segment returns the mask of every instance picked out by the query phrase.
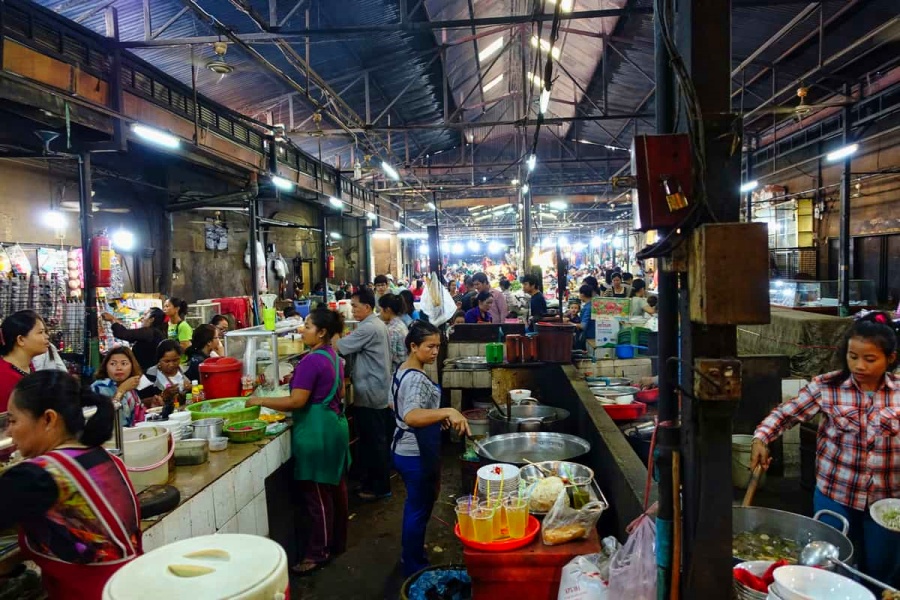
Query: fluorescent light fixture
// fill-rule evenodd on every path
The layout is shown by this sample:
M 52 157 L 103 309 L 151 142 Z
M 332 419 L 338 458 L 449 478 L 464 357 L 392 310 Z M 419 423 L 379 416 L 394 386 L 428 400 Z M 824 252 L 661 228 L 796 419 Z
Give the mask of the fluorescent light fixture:
M 826 159 L 830 162 L 835 162 L 846 158 L 854 154 L 858 149 L 858 144 L 854 143 L 840 148 L 827 154 Z
M 752 191 L 758 187 L 758 180 L 753 180 L 748 182 L 743 183 L 740 187 L 740 192 L 745 193 L 743 192 L 748 192 Z
M 481 244 L 478 242 L 474 240 L 469 240 L 467 243 L 467 248 L 472 252 L 479 252 L 481 249 Z
M 428 202 L 427 201 L 426 206 L 429 210 L 436 210 L 436 205 L 432 202 Z
M 619 249 L 623 247 L 624 243 L 622 237 L 618 236 L 614 238 L 613 242 L 613 246 L 617 249 Z
M 399 229 L 398 230 L 402 228 L 402 223 L 399 221 L 395 221 L 394 224 L 395 229 Z
M 124 229 L 119 229 L 112 234 L 112 244 L 117 249 L 126 252 L 133 250 L 135 243 L 134 233 Z
M 387 176 L 392 179 L 396 181 L 400 181 L 400 176 L 396 169 L 393 168 L 388 162 L 382 161 L 381 165 L 382 169 Z
M 492 240 L 488 244 L 488 254 L 500 254 L 503 250 L 503 246 L 500 242 Z
M 528 194 L 530 190 L 530 186 L 527 183 L 522 186 L 522 193 L 524 194 Z
M 373 212 L 367 212 L 366 215 L 369 220 L 375 220 L 378 218 L 376 214 Z
M 572 247 L 575 252 L 582 252 L 586 249 L 587 245 L 587 244 L 581 241 L 574 243 Z
M 373 239 L 390 239 L 391 235 L 390 233 L 382 231 L 377 231 L 372 234 Z
M 478 216 L 474 218 L 474 221 L 478 222 L 492 217 L 492 214 L 489 212 Z
M 539 110 L 542 115 L 546 113 L 549 106 L 550 96 L 550 91 L 545 88 L 542 88 L 539 101 Z
M 534 171 L 536 164 L 537 159 L 535 154 L 531 154 L 528 158 L 526 162 L 529 171 Z
M 569 246 L 568 245 L 568 240 L 566 236 L 560 236 L 557 240 L 557 244 L 561 247 Z
M 422 255 L 427 256 L 429 253 L 429 249 L 427 244 L 421 244 L 418 248 L 420 255 Z
M 520 183 L 519 179 L 512 179 L 510 182 L 511 185 L 517 185 Z
M 540 48 L 541 51 L 547 53 L 548 51 L 554 60 L 559 60 L 561 52 L 558 47 L 551 46 L 550 42 L 539 38 L 537 35 L 533 35 L 531 41 L 532 48 Z
M 487 181 L 487 177 L 485 176 L 482 177 L 482 182 L 486 182 Z
M 541 240 L 540 246 L 544 248 L 550 247 L 555 245 L 555 240 L 552 238 L 546 237 Z
M 137 123 L 132 125 L 131 130 L 138 136 L 145 140 L 164 147 L 172 149 L 177 149 L 180 145 L 180 139 L 166 132 Z
M 329 201 L 332 206 L 336 208 L 340 208 L 342 209 L 344 205 L 342 201 L 339 199 L 335 197 L 329 197 Z
M 499 84 L 504 78 L 504 74 L 500 73 L 499 75 L 483 86 L 483 91 L 486 92 Z
M 565 210 L 568 208 L 568 204 L 564 201 L 560 200 L 554 200 L 549 203 L 549 207 L 559 210 Z
M 426 233 L 422 232 L 402 232 L 398 234 L 398 238 L 403 239 L 425 240 L 428 237 Z
M 342 236 L 340 232 L 334 231 L 332 231 L 328 233 L 332 239 L 342 239 Z
M 465 250 L 464 245 L 458 242 L 453 244 L 451 249 L 453 254 L 460 255 L 464 253 Z
M 599 237 L 599 236 L 595 236 L 591 238 L 590 244 L 595 247 L 596 247 L 600 246 L 603 242 L 602 238 Z
M 543 88 L 543 79 L 539 76 L 533 73 L 528 73 L 527 77 L 534 85 L 538 87 Z
M 65 228 L 67 224 L 67 218 L 61 211 L 55 210 L 50 210 L 43 214 L 43 220 L 46 226 L 55 230 L 61 230 Z
M 271 181 L 275 187 L 281 190 L 288 191 L 292 190 L 294 186 L 293 182 L 285 178 L 275 175 L 271 175 Z
M 504 42 L 504 38 L 501 36 L 483 49 L 479 52 L 478 56 L 480 63 L 485 61 L 500 50 L 503 46 Z
M 571 12 L 574 7 L 574 0 L 561 0 L 561 4 L 560 6 L 561 12 Z M 558 0 L 547 0 L 547 3 L 551 5 L 555 5 Z

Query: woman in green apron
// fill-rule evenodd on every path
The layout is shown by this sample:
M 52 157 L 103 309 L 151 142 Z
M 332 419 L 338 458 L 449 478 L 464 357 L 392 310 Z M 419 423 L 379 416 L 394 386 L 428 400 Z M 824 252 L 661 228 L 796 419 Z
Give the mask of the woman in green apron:
M 306 575 L 316 571 L 345 549 L 348 514 L 347 490 L 345 477 L 349 467 L 349 432 L 343 404 L 343 367 L 336 351 L 331 347 L 331 338 L 343 331 L 343 320 L 339 313 L 325 308 L 319 308 L 309 313 L 303 331 L 303 340 L 310 351 L 296 366 L 291 383 L 291 396 L 276 398 L 249 398 L 246 406 L 263 406 L 279 411 L 292 413 L 292 452 L 295 460 L 294 477 L 299 498 L 309 514 L 311 528 L 304 559 L 291 569 L 295 574 Z

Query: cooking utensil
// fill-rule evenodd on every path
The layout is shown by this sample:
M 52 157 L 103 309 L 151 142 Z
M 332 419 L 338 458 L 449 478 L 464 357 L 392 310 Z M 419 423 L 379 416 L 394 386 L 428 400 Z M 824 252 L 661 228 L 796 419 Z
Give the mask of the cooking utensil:
M 590 451 L 591 445 L 585 440 L 576 436 L 551 432 L 539 432 L 535 433 L 512 433 L 493 436 L 482 442 L 477 446 L 478 455 L 490 461 L 515 464 L 519 466 L 524 465 L 523 458 L 538 462 L 548 460 L 575 460 L 584 456 Z
M 549 470 L 540 463 L 536 463 L 524 458 L 522 460 L 530 466 L 534 466 L 543 476 L 547 477 L 554 476 L 554 471 Z M 520 475 L 521 477 L 521 470 Z
M 225 420 L 222 418 L 206 418 L 193 421 L 191 425 L 193 432 L 192 437 L 196 439 L 211 439 L 215 437 L 222 437 Z
M 863 573 L 847 564 L 839 559 L 839 551 L 837 547 L 829 542 L 821 541 L 813 541 L 806 545 L 801 552 L 799 563 L 804 566 L 828 568 L 833 565 L 839 566 L 854 575 L 862 579 L 867 582 L 889 591 L 897 591 L 896 589 L 874 578 Z
M 541 478 L 546 477 L 557 476 L 561 478 L 565 477 L 571 480 L 582 478 L 593 480 L 594 476 L 594 471 L 588 467 L 580 464 L 566 461 L 549 461 L 533 462 L 523 458 L 528 464 L 520 469 L 520 479 L 529 483 Z
M 763 471 L 762 465 L 760 464 L 753 469 L 749 484 L 742 502 L 742 507 L 750 507 Z
M 849 562 L 853 555 L 853 544 L 846 535 L 850 524 L 841 516 L 831 511 L 820 510 L 811 518 L 793 513 L 767 508 L 734 506 L 732 510 L 733 534 L 735 535 L 745 532 L 763 533 L 793 540 L 803 545 L 816 540 L 824 540 L 838 547 L 841 561 Z M 826 514 L 835 518 L 842 523 L 842 532 L 819 520 L 819 518 Z M 753 558 L 736 556 L 741 562 Z
M 495 409 L 491 409 L 488 414 L 491 436 L 508 433 L 546 431 L 562 433 L 563 423 L 569 416 L 569 411 L 544 405 L 519 405 L 510 407 L 507 412 L 499 412 Z
M 495 401 L 493 397 L 491 397 L 491 402 L 504 420 L 509 421 L 510 415 L 501 408 L 499 404 Z

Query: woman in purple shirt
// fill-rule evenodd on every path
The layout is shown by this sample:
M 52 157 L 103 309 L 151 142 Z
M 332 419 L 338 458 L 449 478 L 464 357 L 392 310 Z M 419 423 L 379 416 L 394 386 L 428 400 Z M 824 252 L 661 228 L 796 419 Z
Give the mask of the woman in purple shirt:
M 310 517 L 311 529 L 304 559 L 290 570 L 296 574 L 307 575 L 317 570 L 345 549 L 348 515 L 346 476 L 349 466 L 349 431 L 343 403 L 343 367 L 336 351 L 331 345 L 332 338 L 343 331 L 343 320 L 340 314 L 326 308 L 319 308 L 309 313 L 303 332 L 303 341 L 311 351 L 296 365 L 290 387 L 290 396 L 278 398 L 249 398 L 246 406 L 263 406 L 292 414 L 292 452 L 295 459 L 294 477 L 298 494 Z

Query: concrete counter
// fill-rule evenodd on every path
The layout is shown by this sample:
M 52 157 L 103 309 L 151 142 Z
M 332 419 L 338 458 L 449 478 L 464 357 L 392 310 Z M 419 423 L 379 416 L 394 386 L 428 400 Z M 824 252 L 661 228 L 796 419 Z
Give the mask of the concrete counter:
M 173 511 L 142 521 L 144 551 L 149 551 L 166 544 L 196 536 L 218 533 L 241 533 L 267 536 L 269 532 L 265 479 L 291 458 L 290 429 L 275 437 L 252 443 L 230 444 L 226 450 L 219 452 L 210 452 L 208 462 L 201 465 L 176 467 L 168 483 L 178 489 L 181 495 L 179 506 Z

